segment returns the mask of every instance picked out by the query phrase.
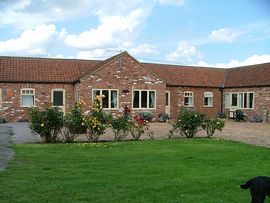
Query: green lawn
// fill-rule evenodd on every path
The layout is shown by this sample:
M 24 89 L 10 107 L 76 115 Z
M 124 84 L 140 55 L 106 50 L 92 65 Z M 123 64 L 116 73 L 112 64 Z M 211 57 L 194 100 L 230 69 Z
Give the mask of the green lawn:
M 194 202 L 216 203 L 220 202 L 227 203 L 242 203 L 249 202 L 249 191 L 241 190 L 238 186 L 249 178 L 258 175 L 270 175 L 270 149 L 221 140 L 194 138 L 196 139 L 183 139 L 175 140 L 127 142 L 114 143 L 84 144 L 28 144 L 14 145 L 16 156 L 7 170 L 0 172 L 0 202 L 33 202 L 37 203 L 46 202 L 165 202 L 181 202 L 185 203 Z

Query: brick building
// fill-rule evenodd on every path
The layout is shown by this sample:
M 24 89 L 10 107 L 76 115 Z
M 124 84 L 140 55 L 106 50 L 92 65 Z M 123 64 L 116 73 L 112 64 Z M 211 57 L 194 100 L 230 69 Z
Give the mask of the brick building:
M 229 112 L 230 110 L 241 109 L 249 116 L 262 115 L 264 111 L 270 109 L 270 63 L 229 69 L 194 67 L 159 64 L 141 63 L 127 53 L 124 52 L 103 61 L 88 60 L 11 57 L 0 57 L 0 117 L 10 121 L 16 121 L 27 118 L 29 107 L 42 107 L 46 102 L 59 107 L 65 112 L 69 111 L 76 100 L 83 99 L 89 107 L 95 96 L 101 94 L 105 95 L 102 101 L 103 110 L 111 112 L 115 115 L 122 114 L 123 106 L 128 105 L 134 114 L 144 111 L 152 111 L 156 117 L 159 113 L 168 113 L 173 119 L 181 107 L 192 107 L 210 117 L 216 117 L 219 112 Z

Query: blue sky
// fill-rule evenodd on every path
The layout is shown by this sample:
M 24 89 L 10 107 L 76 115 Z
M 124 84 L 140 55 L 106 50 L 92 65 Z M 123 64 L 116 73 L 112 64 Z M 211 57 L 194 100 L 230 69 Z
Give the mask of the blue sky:
M 66 58 L 95 59 L 104 59 L 123 51 L 127 51 L 140 61 L 159 63 L 222 67 L 233 67 L 261 63 L 270 62 L 270 2 L 266 0 L 149 0 L 91 0 L 0 0 L 0 56 L 20 56 Z

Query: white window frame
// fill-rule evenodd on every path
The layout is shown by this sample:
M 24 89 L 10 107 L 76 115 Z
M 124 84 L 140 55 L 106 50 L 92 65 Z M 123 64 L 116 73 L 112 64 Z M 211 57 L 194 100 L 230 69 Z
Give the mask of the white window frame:
M 77 86 L 75 89 L 75 101 L 79 101 L 80 99 L 80 90 Z
M 203 106 L 206 107 L 213 107 L 214 100 L 214 96 L 213 92 L 204 92 Z M 206 106 L 205 102 L 205 98 L 208 98 L 208 103 Z M 213 101 L 210 103 L 209 105 L 209 101 Z
M 187 107 L 193 107 L 194 105 L 194 92 L 190 91 L 185 91 L 184 94 L 184 106 Z M 192 100 L 191 104 L 185 105 L 185 99 L 186 97 L 191 98 L 192 98 Z
M 156 105 L 157 95 L 156 90 L 146 89 L 133 89 L 132 92 L 132 109 L 139 110 L 146 110 L 146 109 L 150 110 L 154 110 L 156 109 Z M 142 92 L 143 92 L 146 91 L 147 93 L 147 107 L 141 107 L 141 98 Z M 139 106 L 138 108 L 134 108 L 133 104 L 134 102 L 134 92 L 137 91 L 139 92 Z M 149 105 L 150 107 L 149 98 L 150 92 L 154 92 L 155 94 L 154 108 L 150 108 Z
M 253 110 L 255 105 L 255 93 L 253 92 L 229 92 L 231 93 L 226 93 L 225 96 L 225 108 L 228 108 L 226 109 L 233 107 L 239 109 L 248 109 Z M 242 104 L 239 103 L 241 102 L 240 95 L 244 95 L 245 94 L 247 94 L 247 102 L 246 100 L 247 106 L 249 106 L 250 100 L 250 94 L 253 94 L 252 103 L 252 108 L 248 107 L 246 108 L 242 107 L 244 106 L 244 96 L 242 98 Z M 236 106 L 232 106 L 232 95 L 235 94 L 237 95 L 237 104 Z
M 21 92 L 20 101 L 21 107 L 33 107 L 37 106 L 35 104 L 35 89 L 33 88 L 22 88 L 20 92 Z M 33 96 L 33 105 L 28 105 L 30 106 L 26 105 L 23 105 L 23 96 Z M 33 93 L 23 93 L 23 91 L 33 91 Z
M 119 90 L 117 89 L 92 89 L 92 103 L 93 103 L 95 98 L 94 97 L 94 91 L 100 91 L 100 95 L 102 95 L 102 91 L 108 91 L 109 93 L 109 108 L 105 108 L 101 107 L 105 110 L 118 110 L 119 108 Z M 117 93 L 117 104 L 115 108 L 111 108 L 111 91 L 116 91 Z
M 2 107 L 3 99 L 2 93 L 2 89 L 0 87 L 0 107 Z

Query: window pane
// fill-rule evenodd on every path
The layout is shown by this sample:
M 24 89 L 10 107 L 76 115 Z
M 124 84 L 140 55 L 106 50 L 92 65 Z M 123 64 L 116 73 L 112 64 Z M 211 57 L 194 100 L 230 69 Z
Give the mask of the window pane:
M 232 100 L 231 105 L 233 106 L 237 106 L 237 94 L 232 94 Z
M 139 91 L 133 91 L 133 108 L 139 108 Z
M 141 91 L 141 108 L 147 108 L 147 91 Z
M 22 106 L 26 106 L 29 107 L 34 106 L 34 96 L 32 95 L 22 95 Z
M 53 106 L 63 106 L 63 102 L 64 104 L 63 99 L 63 91 L 53 91 Z
M 94 90 L 93 93 L 93 100 L 95 100 L 96 96 L 99 95 L 100 95 L 100 90 Z
M 244 93 L 243 107 L 246 108 L 247 108 L 247 93 Z
M 102 108 L 109 108 L 109 91 L 107 90 L 103 90 L 102 93 L 102 95 L 106 96 L 102 98 Z
M 111 92 L 111 108 L 117 108 L 117 91 L 113 90 Z
M 184 104 L 185 106 L 189 106 L 189 97 L 184 97 Z
M 243 108 L 243 93 L 240 93 L 239 96 L 239 108 Z
M 169 104 L 169 93 L 166 93 L 166 106 L 170 105 Z
M 208 106 L 209 105 L 208 102 L 208 97 L 205 97 L 204 100 L 204 106 Z
M 253 108 L 253 104 L 254 106 L 253 101 L 253 97 L 254 97 L 253 93 L 249 93 L 249 108 Z
M 149 108 L 155 108 L 155 92 L 153 91 L 149 91 Z M 166 94 L 167 96 L 167 93 Z
M 229 108 L 230 106 L 230 95 L 228 92 L 225 96 L 225 108 Z

